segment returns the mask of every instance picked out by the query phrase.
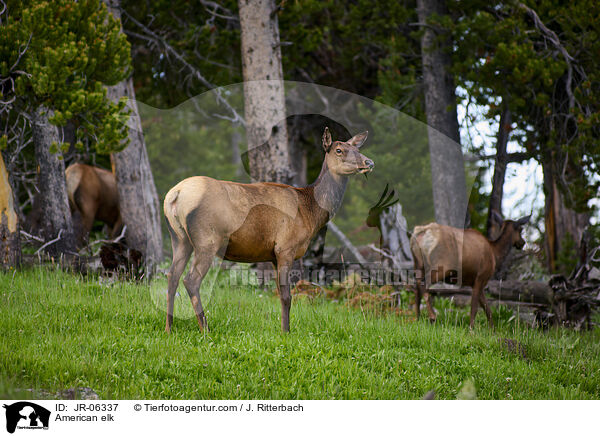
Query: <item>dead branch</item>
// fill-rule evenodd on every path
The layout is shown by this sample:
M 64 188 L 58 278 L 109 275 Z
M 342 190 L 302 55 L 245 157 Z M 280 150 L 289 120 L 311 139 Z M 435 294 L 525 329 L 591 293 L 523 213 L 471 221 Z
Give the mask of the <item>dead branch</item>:
M 377 253 L 388 259 L 392 260 L 395 266 L 399 267 L 397 264 L 397 260 L 393 256 L 389 254 L 384 250 L 378 248 L 372 243 L 367 246 L 367 247 Z
M 23 230 L 20 230 L 20 234 L 24 236 L 29 239 L 34 240 L 41 243 L 45 242 L 45 240 L 39 237 L 33 235 Z
M 331 231 L 347 250 L 351 252 L 351 253 L 359 263 L 364 267 L 367 263 L 367 262 L 357 249 L 344 234 L 334 223 L 330 221 L 327 225 L 328 229 Z
M 92 242 L 87 245 L 79 250 L 79 254 L 81 254 L 85 251 L 89 250 L 90 251 L 93 246 L 100 244 L 107 244 L 116 243 L 120 241 L 124 238 L 127 228 L 127 225 L 124 225 L 122 231 L 119 236 L 111 240 L 109 239 L 99 239 Z M 95 256 L 98 253 L 94 253 Z
M 41 251 L 52 244 L 53 244 L 59 241 L 60 240 L 62 235 L 63 229 L 60 229 L 60 230 L 56 238 L 45 243 L 34 253 L 34 255 L 38 255 L 40 251 Z
M 472 162 L 474 163 L 479 161 L 496 160 L 496 154 L 484 155 L 469 153 L 464 155 L 464 160 L 467 162 Z M 516 152 L 512 153 L 508 153 L 506 156 L 508 163 L 520 163 L 531 158 L 532 156 L 525 152 Z
M 239 22 L 239 17 L 235 16 L 230 10 L 217 3 L 213 1 L 205 0 L 200 0 L 200 2 L 204 7 L 207 12 L 213 16 L 213 21 L 215 17 L 237 22 Z M 220 10 L 224 13 L 218 13 L 217 10 Z
M 121 13 L 127 17 L 133 23 L 142 30 L 145 35 L 141 35 L 134 32 L 125 31 L 132 36 L 144 39 L 155 46 L 162 49 L 168 57 L 171 56 L 181 63 L 184 69 L 186 69 L 201 83 L 207 88 L 214 91 L 217 102 L 221 104 L 231 113 L 231 117 L 226 117 L 223 115 L 213 114 L 220 118 L 224 118 L 229 120 L 233 123 L 239 123 L 245 126 L 245 120 L 229 103 L 222 95 L 221 89 L 206 79 L 200 71 L 186 60 L 185 56 L 173 48 L 165 39 L 133 17 L 122 8 Z
M 575 106 L 575 100 L 572 89 L 572 83 L 573 67 L 572 63 L 574 59 L 567 51 L 554 31 L 548 28 L 541 20 L 536 11 L 522 3 L 518 3 L 518 7 L 524 10 L 534 23 L 534 25 L 542 34 L 545 38 L 549 40 L 552 44 L 561 54 L 565 60 L 568 69 L 565 90 L 568 96 L 569 104 L 569 111 Z M 585 77 L 585 74 L 581 71 L 582 76 Z

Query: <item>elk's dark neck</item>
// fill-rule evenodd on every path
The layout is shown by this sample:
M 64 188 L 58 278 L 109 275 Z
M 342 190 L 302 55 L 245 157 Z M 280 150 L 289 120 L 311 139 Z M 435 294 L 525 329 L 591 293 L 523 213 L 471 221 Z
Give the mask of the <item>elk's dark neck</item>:
M 496 270 L 498 270 L 508 255 L 511 249 L 512 245 L 511 236 L 510 232 L 507 228 L 503 227 L 500 236 L 495 240 L 489 242 L 492 247 L 496 263 Z
M 348 177 L 331 173 L 325 160 L 317 180 L 308 188 L 312 188 L 314 200 L 320 208 L 327 212 L 327 217 L 323 217 L 325 221 L 319 224 L 323 225 L 334 216 L 341 205 L 348 181 Z

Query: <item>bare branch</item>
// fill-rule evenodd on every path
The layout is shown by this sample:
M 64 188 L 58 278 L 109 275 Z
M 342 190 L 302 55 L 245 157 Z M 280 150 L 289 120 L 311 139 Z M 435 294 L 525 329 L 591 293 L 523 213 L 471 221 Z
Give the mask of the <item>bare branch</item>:
M 80 254 L 84 251 L 89 250 L 94 246 L 98 244 L 105 243 L 109 244 L 112 243 L 116 243 L 123 239 L 125 235 L 127 227 L 127 225 L 124 225 L 122 231 L 119 236 L 111 240 L 100 239 L 95 241 L 94 241 L 86 246 L 79 250 L 79 254 Z
M 61 239 L 61 234 L 62 236 L 63 229 L 60 229 L 60 230 L 56 238 L 45 243 L 33 254 L 36 255 L 41 251 L 50 245 L 57 242 Z
M 220 10 L 224 13 L 229 15 L 231 17 L 235 16 L 234 15 L 230 10 L 221 5 L 216 2 L 208 0 L 200 0 L 200 2 L 203 6 L 207 7 L 211 7 L 215 10 Z
M 20 230 L 20 234 L 30 239 L 34 240 L 38 242 L 45 242 L 44 239 L 41 238 L 31 234 L 23 230 Z
M 215 2 L 206 0 L 200 0 L 200 2 L 204 7 L 206 11 L 214 17 L 225 19 L 227 20 L 239 22 L 239 17 L 235 16 L 230 10 L 222 6 Z M 226 15 L 217 13 L 217 9 L 223 11 Z M 211 10 L 208 8 L 214 8 Z
M 121 12 L 147 35 L 144 39 L 148 41 L 149 37 L 155 45 L 162 48 L 167 56 L 171 55 L 173 57 L 182 64 L 183 68 L 187 69 L 193 76 L 207 88 L 215 91 L 216 100 L 226 108 L 232 115 L 230 119 L 233 123 L 238 122 L 245 126 L 245 120 L 229 103 L 222 95 L 221 89 L 206 79 L 198 69 L 187 61 L 183 54 L 174 49 L 167 41 L 155 32 L 134 18 L 125 10 L 121 9 Z
M 516 152 L 507 154 L 507 163 L 520 163 L 533 157 L 525 152 Z M 487 155 L 469 154 L 464 154 L 464 160 L 468 162 L 474 162 L 492 160 L 496 160 L 496 154 Z
M 315 90 L 318 96 L 324 104 L 325 108 L 329 109 L 329 101 L 323 94 L 320 90 L 318 86 L 315 86 L 313 89 Z M 302 68 L 297 68 L 300 72 L 310 83 L 314 84 L 315 82 L 307 72 L 306 70 Z
M 25 46 L 25 47 L 19 49 L 19 54 L 15 62 L 12 66 L 9 71 L 12 72 L 24 74 L 28 74 L 21 71 L 15 71 L 15 69 L 22 57 L 26 52 L 29 47 L 33 34 L 34 33 L 31 33 Z M 31 77 L 31 74 L 27 76 Z
M 407 265 L 402 265 L 396 257 L 389 254 L 384 250 L 376 247 L 374 244 L 369 244 L 368 247 L 370 249 L 386 258 L 390 259 L 392 261 L 393 265 L 396 269 L 400 269 L 404 268 L 408 265 L 413 265 L 410 263 L 405 264 Z
M 328 229 L 332 231 L 332 232 L 342 244 L 345 248 L 349 250 L 356 259 L 361 265 L 366 265 L 367 262 L 357 249 L 344 234 L 334 223 L 330 221 L 327 225 Z
M 518 3 L 518 7 L 524 10 L 534 23 L 534 26 L 542 33 L 545 38 L 549 40 L 552 44 L 562 55 L 567 65 L 567 74 L 565 90 L 568 96 L 569 105 L 569 109 L 572 109 L 575 105 L 575 98 L 573 94 L 572 87 L 573 66 L 572 63 L 574 59 L 567 51 L 554 31 L 548 28 L 541 20 L 537 13 L 531 8 L 522 3 Z M 584 77 L 586 76 L 581 72 Z

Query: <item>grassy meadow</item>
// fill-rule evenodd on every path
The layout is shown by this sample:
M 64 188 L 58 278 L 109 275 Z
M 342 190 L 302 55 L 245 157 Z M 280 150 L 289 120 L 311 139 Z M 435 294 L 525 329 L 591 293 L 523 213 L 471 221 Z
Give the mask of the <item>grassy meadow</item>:
M 280 332 L 280 306 L 277 296 L 252 286 L 227 286 L 223 271 L 215 280 L 213 291 L 203 301 L 211 331 L 205 335 L 199 332 L 186 291 L 180 286 L 172 335 L 164 334 L 165 278 L 160 278 L 148 285 L 75 275 L 45 266 L 12 273 L 0 273 L 0 397 L 25 398 L 27 389 L 55 392 L 73 387 L 90 387 L 103 399 L 417 399 L 433 388 L 438 399 L 456 399 L 464 384 L 474 385 L 479 399 L 600 399 L 600 331 L 580 332 L 558 329 L 543 332 L 525 327 L 506 310 L 494 309 L 497 330 L 488 329 L 480 312 L 474 332 L 469 332 L 467 310 L 454 308 L 447 300 L 435 299 L 439 315 L 436 325 L 395 314 L 379 315 L 324 298 L 293 298 L 291 334 Z M 506 338 L 521 344 L 523 353 L 506 347 Z

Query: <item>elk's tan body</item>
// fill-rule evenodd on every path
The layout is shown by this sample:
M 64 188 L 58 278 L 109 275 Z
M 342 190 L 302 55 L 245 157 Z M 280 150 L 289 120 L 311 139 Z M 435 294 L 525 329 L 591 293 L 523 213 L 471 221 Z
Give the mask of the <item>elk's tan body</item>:
M 67 190 L 71 211 L 74 216 L 79 214 L 82 222 L 83 232 L 79 237 L 83 239 L 91 230 L 95 219 L 103 222 L 110 228 L 110 237 L 115 237 L 121 230 L 122 224 L 119 207 L 116 179 L 113 173 L 104 169 L 80 163 L 76 163 L 69 166 L 65 171 Z
M 460 229 L 435 223 L 415 227 L 410 242 L 410 246 L 416 271 L 420 272 L 421 277 L 417 277 L 415 295 L 415 308 L 418 319 L 420 312 L 420 300 L 423 293 L 425 294 L 430 320 L 436 320 L 428 288 L 433 284 L 446 281 L 459 285 L 472 286 L 470 327 L 473 327 L 475 317 L 479 304 L 484 308 L 489 324 L 493 325 L 491 314 L 483 289 L 496 270 L 506 257 L 512 247 L 522 248 L 525 243 L 521 236 L 521 228 L 530 218 L 526 217 L 516 221 L 501 221 L 501 230 L 497 240 L 490 241 L 475 229 Z M 502 220 L 499 216 L 495 220 Z
M 169 227 L 173 252 L 173 261 L 168 276 L 166 332 L 170 331 L 173 320 L 174 297 L 180 277 L 193 251 L 194 261 L 189 273 L 183 281 L 190 297 L 201 329 L 207 325 L 198 290 L 203 278 L 210 266 L 215 255 L 237 262 L 258 262 L 271 261 L 277 267 L 277 281 L 282 307 L 282 329 L 289 332 L 289 313 L 291 302 L 288 275 L 293 261 L 303 256 L 311 240 L 335 213 L 341 203 L 349 175 L 368 172 L 374 164 L 357 150 L 367 138 L 367 132 L 360 134 L 345 142 L 332 142 L 327 128 L 323 137 L 323 144 L 326 154 L 321 172 L 316 182 L 308 187 L 298 188 L 276 183 L 264 183 L 242 184 L 199 176 L 185 179 L 170 190 L 165 197 L 164 211 Z
M 222 255 L 225 259 L 233 261 L 255 262 L 276 261 L 276 251 L 283 247 L 295 247 L 294 260 L 302 257 L 315 233 L 329 220 L 329 213 L 318 205 L 314 199 L 312 187 L 296 188 L 286 185 L 271 183 L 246 184 L 216 180 L 208 177 L 197 176 L 186 179 L 171 189 L 165 198 L 165 214 L 178 238 L 183 239 L 189 236 L 193 240 L 196 235 L 206 244 L 219 244 L 223 238 L 227 240 L 226 250 Z M 207 229 L 206 222 L 212 223 Z

